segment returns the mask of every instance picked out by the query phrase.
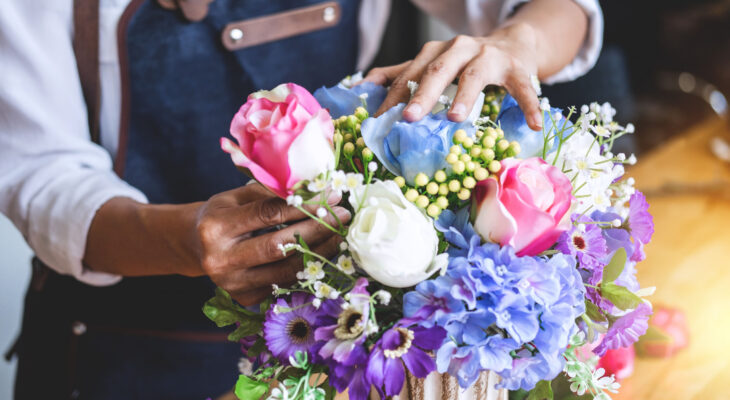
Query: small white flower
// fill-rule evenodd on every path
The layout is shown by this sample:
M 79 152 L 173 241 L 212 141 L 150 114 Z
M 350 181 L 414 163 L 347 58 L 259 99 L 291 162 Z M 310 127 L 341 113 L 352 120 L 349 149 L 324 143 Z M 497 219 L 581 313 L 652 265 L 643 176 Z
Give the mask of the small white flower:
M 348 275 L 351 275 L 355 273 L 354 265 L 353 261 L 351 257 L 344 255 L 342 255 L 338 258 L 337 263 L 337 267 L 344 273 Z
M 449 97 L 445 95 L 441 95 L 438 100 L 439 103 L 445 106 L 448 106 L 450 102 L 450 101 Z
M 407 84 L 407 86 L 410 92 L 411 96 L 413 96 L 417 90 L 419 86 L 419 85 L 417 82 L 413 81 L 408 81 Z
M 384 305 L 388 305 L 391 299 L 391 293 L 387 291 L 383 290 L 378 290 L 374 295 L 377 300 L 382 304 Z
M 300 207 L 303 203 L 303 199 L 301 196 L 297 195 L 289 195 L 286 199 L 288 205 L 296 207 Z
M 623 222 L 619 219 L 615 219 L 611 222 L 613 227 L 620 227 L 622 223 Z
M 340 194 L 344 191 L 347 191 L 346 181 L 347 181 L 346 175 L 344 171 L 339 170 L 331 172 L 331 178 L 330 183 L 331 187 L 335 192 Z
M 628 123 L 626 126 L 625 131 L 630 134 L 635 132 L 635 127 L 632 123 Z
M 276 313 L 277 315 L 281 313 L 282 311 L 281 307 L 278 305 L 274 305 L 273 311 L 275 315 Z
M 345 243 L 344 241 L 339 244 L 340 251 L 346 251 L 348 249 L 348 245 L 346 241 Z
M 631 154 L 627 160 L 627 163 L 630 165 L 635 165 L 637 161 L 637 159 L 635 155 L 633 154 Z
M 275 284 L 272 284 L 272 293 L 273 295 L 277 295 L 279 290 L 279 286 Z
M 549 101 L 547 98 L 542 98 L 540 101 L 540 109 L 543 111 L 548 111 L 550 110 L 550 106 Z
M 316 215 L 320 218 L 325 218 L 328 214 L 327 210 L 323 207 L 319 207 L 316 212 Z
M 618 161 L 623 161 L 627 158 L 626 157 L 625 153 L 619 153 L 616 157 Z
M 591 129 L 596 135 L 606 138 L 604 137 L 609 137 L 611 134 L 610 130 L 603 126 L 599 125 L 595 125 L 591 127 Z
M 581 112 L 581 114 L 587 114 L 589 111 L 589 107 L 586 105 L 582 105 L 580 110 Z
M 339 296 L 339 292 L 329 285 L 320 281 L 314 283 L 315 295 L 318 298 L 324 298 L 335 299 Z
M 366 327 L 366 333 L 367 335 L 371 335 L 377 333 L 379 330 L 379 328 L 377 324 L 370 320 L 369 320 Z
M 249 376 L 248 375 L 252 374 L 253 370 L 253 365 L 251 361 L 247 358 L 243 357 L 239 359 L 238 368 L 240 374 Z
M 365 100 L 368 98 L 368 93 L 363 93 L 359 95 L 360 99 Z
M 308 261 L 305 268 L 303 271 L 302 270 L 304 279 L 311 281 L 315 281 L 323 278 L 325 275 L 323 268 L 323 263 L 319 261 Z M 303 278 L 298 278 L 301 280 Z
M 310 182 L 307 186 L 307 188 L 310 192 L 315 193 L 319 193 L 323 191 L 327 188 L 328 184 L 328 182 L 327 181 L 322 179 L 316 178 L 316 179 Z
M 588 120 L 591 121 L 595 120 L 597 116 L 596 116 L 595 112 L 589 112 L 587 115 Z
M 322 299 L 316 298 L 312 300 L 312 305 L 316 308 L 314 309 L 319 309 L 319 308 L 321 305 L 321 300 Z
M 376 163 L 373 161 L 371 161 L 368 165 L 368 169 L 370 172 L 374 172 L 376 171 L 378 167 L 377 168 L 377 163 Z
M 348 173 L 346 176 L 345 184 L 346 188 L 348 191 L 354 189 L 358 187 L 362 184 L 364 178 L 362 174 L 356 173 Z

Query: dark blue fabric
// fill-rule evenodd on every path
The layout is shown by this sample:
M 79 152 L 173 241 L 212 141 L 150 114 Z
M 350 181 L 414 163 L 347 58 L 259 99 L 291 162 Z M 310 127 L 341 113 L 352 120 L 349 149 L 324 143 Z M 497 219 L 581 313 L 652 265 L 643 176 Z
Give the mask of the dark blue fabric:
M 220 31 L 229 23 L 319 3 L 323 0 L 216 0 L 211 3 L 208 16 L 202 21 L 191 24 L 175 12 L 164 10 L 155 1 L 147 0 L 135 13 L 127 30 L 131 110 L 123 179 L 146 193 L 151 203 L 182 203 L 206 200 L 214 194 L 243 185 L 247 181 L 219 146 L 219 138 L 228 135 L 230 121 L 249 93 L 259 89 L 270 89 L 280 83 L 295 82 L 311 90 L 324 85 L 330 86 L 355 69 L 357 53 L 357 16 L 360 0 L 339 0 L 343 15 L 338 26 L 233 52 L 221 46 Z M 213 296 L 214 286 L 208 278 L 189 278 L 178 276 L 127 278 L 112 287 L 93 287 L 82 284 L 70 277 L 51 274 L 42 293 L 29 292 L 27 297 L 16 387 L 16 399 L 67 398 L 71 390 L 78 390 L 79 399 L 202 399 L 229 391 L 234 384 L 240 351 L 236 343 L 196 343 L 145 338 L 90 331 L 75 344 L 69 328 L 74 321 L 83 321 L 89 325 L 118 326 L 127 328 L 178 331 L 221 331 L 200 312 L 204 301 Z

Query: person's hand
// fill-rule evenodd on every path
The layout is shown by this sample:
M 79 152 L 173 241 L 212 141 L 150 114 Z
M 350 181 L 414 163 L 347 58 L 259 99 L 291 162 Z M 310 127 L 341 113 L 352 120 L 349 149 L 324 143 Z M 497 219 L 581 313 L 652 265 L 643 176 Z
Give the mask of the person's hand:
M 218 285 L 230 293 L 236 300 L 245 305 L 255 304 L 271 293 L 272 284 L 285 285 L 295 282 L 295 274 L 303 268 L 301 255 L 295 252 L 285 258 L 279 246 L 289 243 L 295 243 L 295 235 L 299 233 L 313 251 L 325 257 L 335 256 L 341 238 L 321 224 L 307 217 L 298 209 L 288 206 L 285 201 L 277 197 L 258 183 L 216 195 L 199 208 L 196 225 L 196 248 L 203 270 Z M 340 207 L 333 207 L 335 214 L 345 224 L 350 218 L 349 211 Z M 252 234 L 259 230 L 277 226 L 286 223 L 290 225 L 280 230 L 256 236 Z M 330 215 L 324 219 L 332 226 L 337 226 L 336 218 Z M 330 199 L 330 203 L 336 203 L 340 199 Z
M 427 43 L 413 60 L 398 65 L 372 69 L 364 79 L 384 86 L 390 84 L 390 91 L 376 115 L 380 114 L 399 103 L 408 101 L 410 97 L 408 81 L 418 82 L 419 86 L 402 114 L 407 121 L 417 121 L 431 111 L 446 87 L 458 77 L 458 91 L 448 112 L 448 118 L 457 122 L 464 121 L 469 114 L 481 90 L 489 84 L 504 86 L 516 100 L 524 112 L 529 126 L 534 130 L 541 130 L 542 118 L 537 95 L 531 81 L 531 75 L 537 75 L 536 42 L 534 30 L 527 24 L 520 23 L 504 27 L 487 37 L 458 36 L 451 40 L 442 42 L 436 41 Z

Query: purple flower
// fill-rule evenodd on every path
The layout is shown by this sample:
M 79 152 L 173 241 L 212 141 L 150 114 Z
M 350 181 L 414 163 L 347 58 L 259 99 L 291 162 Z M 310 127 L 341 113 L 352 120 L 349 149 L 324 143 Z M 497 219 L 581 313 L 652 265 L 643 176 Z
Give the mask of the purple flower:
M 349 398 L 353 400 L 367 400 L 370 392 L 370 383 L 367 378 L 366 373 L 367 363 L 368 357 L 367 352 L 363 346 L 356 346 L 351 351 L 349 356 L 351 363 L 347 364 L 339 363 L 331 359 L 324 361 L 329 370 L 329 383 L 340 393 L 347 389 Z
M 637 190 L 630 198 L 629 203 L 629 209 L 628 222 L 630 233 L 634 242 L 634 250 L 631 261 L 640 261 L 644 259 L 645 255 L 643 250 L 643 246 L 649 243 L 654 232 L 654 227 L 652 215 L 648 211 L 649 206 L 644 195 Z
M 652 313 L 652 307 L 645 303 L 641 303 L 636 309 L 624 315 L 614 322 L 605 335 L 602 341 L 593 351 L 597 355 L 602 356 L 610 349 L 616 349 L 630 346 L 634 343 L 645 333 L 648 328 L 648 320 Z
M 314 337 L 319 342 L 314 348 L 315 353 L 324 359 L 332 359 L 336 362 L 348 365 L 352 365 L 356 360 L 351 357 L 351 353 L 365 341 L 369 324 L 370 296 L 366 289 L 368 282 L 366 278 L 359 278 L 354 287 L 349 293 L 350 297 L 350 302 L 336 301 L 325 301 L 320 308 L 323 314 L 319 322 L 321 326 L 315 330 Z
M 450 245 L 448 252 L 451 257 L 466 256 L 470 248 L 480 245 L 481 239 L 475 231 L 470 221 L 470 215 L 469 208 L 465 207 L 455 213 L 450 210 L 444 210 L 440 215 L 438 219 L 434 221 L 434 227 L 439 231 L 443 233 L 446 240 Z
M 267 312 L 263 326 L 263 334 L 269 351 L 276 357 L 284 363 L 289 363 L 289 357 L 300 351 L 312 356 L 310 349 L 315 342 L 314 332 L 317 327 L 316 323 L 320 312 L 310 304 L 313 296 L 298 292 L 292 295 L 289 303 L 281 297 Z M 291 309 L 290 311 L 283 311 L 278 313 L 274 311 L 277 307 L 284 310 Z
M 589 222 L 593 222 L 589 217 L 573 214 L 573 221 L 579 223 L 573 226 L 571 230 L 564 232 L 559 239 L 556 248 L 563 253 L 579 258 L 580 266 L 591 270 L 602 264 L 601 260 L 605 259 L 608 250 L 607 249 L 606 241 L 602 234 L 602 229 L 595 224 Z
M 451 296 L 451 289 L 454 281 L 448 276 L 444 276 L 436 280 L 429 280 L 419 283 L 416 287 L 414 291 L 409 292 L 404 295 L 404 316 L 414 322 L 418 322 L 421 326 L 428 327 L 434 326 L 434 324 L 443 325 L 455 314 L 465 310 L 464 304 L 460 301 Z
M 531 390 L 541 380 L 552 381 L 562 370 L 562 364 L 557 364 L 552 362 L 541 353 L 531 355 L 529 351 L 523 350 L 517 354 L 517 358 L 513 360 L 511 368 L 500 373 L 502 380 L 498 386 L 513 391 L 520 389 Z
M 464 346 L 460 347 L 452 341 L 446 341 L 437 352 L 436 358 L 439 372 L 448 374 L 457 378 L 461 387 L 465 388 L 471 385 L 477 379 L 480 369 L 479 355 L 477 353 L 477 348 L 473 346 Z
M 372 350 L 368 363 L 366 375 L 369 381 L 381 393 L 381 397 L 386 396 L 394 396 L 399 394 L 405 381 L 405 366 L 415 377 L 424 378 L 436 368 L 433 358 L 423 350 L 434 350 L 440 347 L 446 335 L 445 330 L 439 327 L 425 328 L 417 326 L 409 328 L 397 325 L 384 333 Z

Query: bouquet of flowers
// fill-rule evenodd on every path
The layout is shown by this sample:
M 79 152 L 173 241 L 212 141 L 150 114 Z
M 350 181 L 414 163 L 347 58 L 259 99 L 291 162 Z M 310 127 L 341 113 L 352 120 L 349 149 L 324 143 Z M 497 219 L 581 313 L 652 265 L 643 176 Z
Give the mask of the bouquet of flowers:
M 237 305 L 222 289 L 204 306 L 204 313 L 219 326 L 236 325 L 229 338 L 242 344 L 241 374 L 234 391 L 240 399 L 330 399 L 346 389 L 353 400 L 367 399 L 372 389 L 383 398 L 400 394 L 407 379 L 421 379 L 435 371 L 455 377 L 462 388 L 471 387 L 485 370 L 500 377 L 498 388 L 529 391 L 532 399 L 552 398 L 551 381 L 562 375 L 575 393 L 606 400 L 620 385 L 596 366 L 598 357 L 613 349 L 631 346 L 646 330 L 652 307 L 644 298 L 654 290 L 638 286 L 635 264 L 645 257 L 643 249 L 653 234 L 653 222 L 644 196 L 633 188 L 633 178 L 622 179 L 625 164 L 635 164 L 635 157 L 611 153 L 613 141 L 635 129 L 613 122 L 615 110 L 607 103 L 560 111 L 541 98 L 544 120 L 542 133 L 530 130 L 516 101 L 497 87 L 483 92 L 469 118 L 460 124 L 446 119 L 450 88 L 429 115 L 417 122 L 402 121 L 403 103 L 373 118 L 388 89 L 368 82 L 354 86 L 348 78 L 335 87 L 318 89 L 313 95 L 293 83 L 251 94 L 232 121 L 231 134 L 237 140 L 221 139 L 222 148 L 231 155 L 233 162 L 286 201 L 343 238 L 337 257 L 325 258 L 301 240 L 279 246 L 283 253 L 299 252 L 304 264 L 294 287 L 273 287 L 273 295 L 254 310 Z M 337 219 L 327 199 L 340 194 L 353 217 L 348 225 Z

